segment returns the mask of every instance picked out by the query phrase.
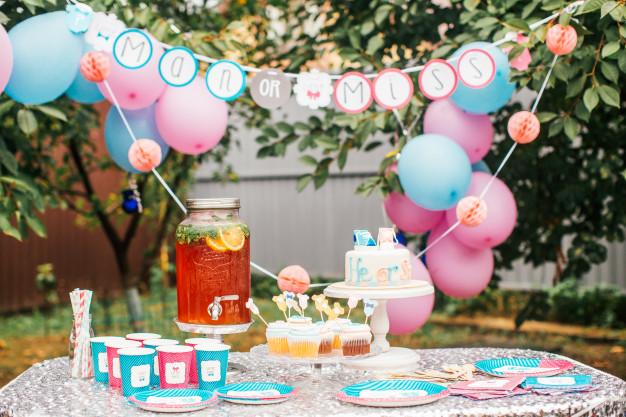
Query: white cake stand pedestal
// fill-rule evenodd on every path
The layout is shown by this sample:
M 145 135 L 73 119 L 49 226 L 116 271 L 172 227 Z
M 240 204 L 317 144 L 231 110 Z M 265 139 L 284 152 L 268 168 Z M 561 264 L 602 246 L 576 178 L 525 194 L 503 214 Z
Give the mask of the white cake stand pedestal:
M 391 299 L 398 299 L 422 296 L 435 292 L 433 286 L 423 281 L 414 280 L 402 286 L 385 288 L 363 287 L 348 286 L 343 282 L 332 284 L 323 291 L 325 295 L 332 298 L 342 298 L 346 299 L 353 295 L 378 301 L 378 305 L 373 313 L 370 325 L 374 338 L 372 345 L 373 349 L 380 349 L 381 354 L 361 359 L 352 359 L 341 362 L 344 366 L 355 369 L 374 371 L 408 371 L 416 367 L 419 356 L 414 350 L 400 347 L 391 347 L 386 338 L 389 330 L 389 320 L 387 312 L 387 301 Z

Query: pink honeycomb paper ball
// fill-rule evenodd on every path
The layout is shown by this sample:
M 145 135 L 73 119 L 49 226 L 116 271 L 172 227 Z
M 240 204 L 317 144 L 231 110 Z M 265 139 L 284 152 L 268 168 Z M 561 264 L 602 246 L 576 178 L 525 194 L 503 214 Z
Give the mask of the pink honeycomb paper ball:
M 281 270 L 278 275 L 278 287 L 283 291 L 287 291 L 297 293 L 303 293 L 307 291 L 310 285 L 310 277 L 307 271 L 302 267 L 298 265 L 290 265 Z
M 157 142 L 151 139 L 139 139 L 133 143 L 129 149 L 128 154 L 129 161 L 132 166 L 139 171 L 144 172 L 149 172 L 160 164 L 162 157 L 161 148 Z
M 546 44 L 549 50 L 556 55 L 565 55 L 570 53 L 575 49 L 577 42 L 577 34 L 575 29 L 571 25 L 565 26 L 560 24 L 556 24 L 547 31 L 546 38 Z
M 486 202 L 478 197 L 472 196 L 467 196 L 460 200 L 456 208 L 456 213 L 458 221 L 463 225 L 473 227 L 480 225 L 487 218 L 487 207 Z
M 111 61 L 109 56 L 102 52 L 94 51 L 90 51 L 81 58 L 80 65 L 80 72 L 87 81 L 98 83 L 103 81 L 111 74 Z
M 532 113 L 528 111 L 521 111 L 516 113 L 509 119 L 507 128 L 510 136 L 514 141 L 520 144 L 526 144 L 535 140 L 538 136 L 540 132 L 540 123 L 537 117 Z

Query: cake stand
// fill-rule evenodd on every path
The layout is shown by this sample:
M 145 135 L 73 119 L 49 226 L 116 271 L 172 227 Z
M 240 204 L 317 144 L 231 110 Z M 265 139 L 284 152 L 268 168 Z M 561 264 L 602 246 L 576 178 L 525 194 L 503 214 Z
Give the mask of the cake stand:
M 387 312 L 387 301 L 391 299 L 399 299 L 423 296 L 434 292 L 433 286 L 423 281 L 412 280 L 401 286 L 383 288 L 369 287 L 358 287 L 347 285 L 343 282 L 332 284 L 323 291 L 327 297 L 348 299 L 351 295 L 378 301 L 378 304 L 372 315 L 370 325 L 374 338 L 372 345 L 372 350 L 382 352 L 378 355 L 341 362 L 345 366 L 354 369 L 376 371 L 408 371 L 416 367 L 419 356 L 414 350 L 405 348 L 391 347 L 386 338 L 389 328 L 389 320 Z

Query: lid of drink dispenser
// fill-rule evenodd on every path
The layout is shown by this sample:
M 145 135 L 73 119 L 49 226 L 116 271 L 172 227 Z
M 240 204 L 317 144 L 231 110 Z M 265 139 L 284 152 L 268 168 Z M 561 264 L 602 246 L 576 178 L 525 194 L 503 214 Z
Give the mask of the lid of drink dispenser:
M 186 200 L 186 204 L 187 208 L 191 210 L 206 209 L 235 209 L 240 208 L 240 198 L 191 198 Z

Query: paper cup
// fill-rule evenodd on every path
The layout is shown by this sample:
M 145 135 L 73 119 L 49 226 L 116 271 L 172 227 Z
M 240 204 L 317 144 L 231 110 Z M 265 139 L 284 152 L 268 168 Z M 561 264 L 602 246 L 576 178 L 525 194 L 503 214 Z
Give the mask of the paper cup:
M 160 387 L 164 389 L 169 388 L 183 388 L 187 387 L 189 383 L 189 379 L 191 360 L 193 352 L 193 348 L 189 346 L 177 345 L 171 345 L 167 346 L 159 346 L 156 348 L 158 357 L 158 361 L 160 382 Z
M 154 333 L 132 333 L 126 335 L 126 339 L 131 340 L 138 341 L 142 343 L 146 340 L 158 339 L 161 338 L 161 335 Z
M 206 338 L 189 338 L 185 340 L 185 344 L 189 346 L 195 346 L 201 344 L 213 343 L 218 344 L 222 342 L 216 339 Z M 196 366 L 196 357 L 195 352 L 192 356 L 192 361 L 190 371 L 190 384 L 198 384 L 198 376 Z
M 172 339 L 152 339 L 143 341 L 144 347 L 155 348 L 159 346 L 165 346 L 178 345 L 180 341 Z M 160 383 L 159 378 L 159 373 L 158 356 L 156 350 L 155 351 L 153 361 L 153 371 L 150 385 L 153 387 L 158 387 Z
M 228 360 L 230 345 L 210 343 L 210 344 L 195 345 L 196 362 L 199 385 L 199 389 L 213 391 L 225 385 L 226 383 L 226 376 L 228 365 Z
M 108 373 L 108 368 L 107 353 L 105 343 L 106 341 L 125 340 L 125 338 L 113 336 L 101 336 L 90 338 L 91 353 L 92 355 L 95 381 L 108 384 L 109 380 Z
M 121 372 L 121 383 L 123 395 L 126 397 L 142 391 L 148 390 L 151 382 L 153 361 L 155 350 L 151 348 L 139 347 L 141 348 L 123 348 L 118 350 Z
M 141 347 L 141 342 L 123 339 L 119 340 L 106 341 L 105 343 L 107 354 L 107 363 L 109 371 L 109 386 L 113 388 L 121 388 L 121 371 L 118 350 L 125 348 L 132 348 Z

